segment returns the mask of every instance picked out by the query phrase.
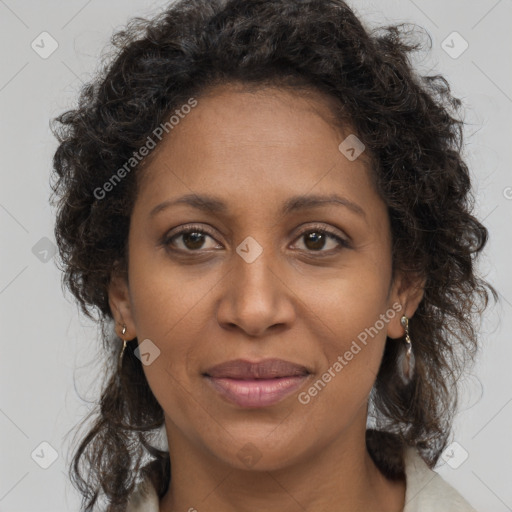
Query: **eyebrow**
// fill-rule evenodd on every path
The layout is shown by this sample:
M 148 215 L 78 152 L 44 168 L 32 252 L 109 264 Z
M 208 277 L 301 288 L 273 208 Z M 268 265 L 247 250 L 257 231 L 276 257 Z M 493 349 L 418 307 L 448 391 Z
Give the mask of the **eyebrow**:
M 300 195 L 289 198 L 283 205 L 281 209 L 281 214 L 286 215 L 297 211 L 320 206 L 327 204 L 333 204 L 342 206 L 361 216 L 367 218 L 364 210 L 357 204 L 347 199 L 336 194 L 328 195 Z M 175 205 L 184 204 L 209 213 L 226 213 L 228 210 L 228 205 L 221 200 L 213 196 L 208 195 L 188 194 L 176 199 L 167 200 L 159 204 L 150 211 L 149 216 L 152 217 L 164 210 Z

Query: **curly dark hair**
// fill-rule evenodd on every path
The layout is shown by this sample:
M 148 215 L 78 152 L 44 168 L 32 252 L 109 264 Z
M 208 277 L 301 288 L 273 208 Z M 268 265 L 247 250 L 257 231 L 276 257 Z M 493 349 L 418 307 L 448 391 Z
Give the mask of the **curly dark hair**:
M 175 109 L 219 84 L 238 83 L 248 87 L 274 86 L 323 92 L 336 101 L 335 119 L 351 125 L 368 150 L 375 184 L 388 209 L 391 226 L 393 270 L 425 279 L 424 296 L 410 325 L 417 367 L 413 380 L 406 386 L 395 377 L 399 343 L 387 343 L 370 402 L 378 428 L 367 430 L 367 448 L 378 466 L 391 478 L 403 471 L 401 453 L 405 446 L 415 446 L 432 469 L 447 443 L 457 403 L 457 378 L 469 362 L 473 362 L 478 348 L 477 319 L 497 292 L 477 272 L 474 261 L 487 242 L 487 229 L 472 215 L 474 203 L 469 172 L 462 156 L 464 124 L 459 115 L 461 108 L 443 75 L 420 76 L 409 59 L 422 45 L 413 25 L 403 24 L 368 30 L 342 0 L 181 0 L 151 19 L 137 17 L 112 36 L 112 58 L 81 91 L 77 107 L 54 118 L 52 129 L 59 142 L 53 161 L 52 198 L 58 207 L 55 230 L 64 282 L 76 298 L 83 313 L 100 324 L 106 355 L 105 378 L 93 425 L 75 452 L 70 471 L 73 482 L 83 495 L 83 510 L 91 511 L 102 491 L 109 502 L 108 511 L 123 511 L 129 494 L 139 479 L 149 476 L 161 498 L 167 492 L 171 471 L 168 451 L 152 447 L 151 438 L 164 423 L 163 411 L 149 387 L 139 359 L 132 353 L 138 339 L 132 340 L 124 354 L 121 374 L 115 372 L 121 344 L 113 331 L 113 315 L 108 302 L 108 287 L 114 269 L 126 272 L 129 222 L 141 172 L 151 159 L 151 153 L 109 192 L 108 200 L 99 200 L 95 191 L 106 183 Z

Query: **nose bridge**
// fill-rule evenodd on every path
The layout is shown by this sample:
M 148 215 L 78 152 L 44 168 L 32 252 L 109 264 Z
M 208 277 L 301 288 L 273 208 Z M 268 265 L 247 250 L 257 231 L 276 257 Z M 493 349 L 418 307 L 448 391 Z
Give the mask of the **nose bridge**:
M 275 300 L 276 268 L 277 259 L 269 236 L 263 237 L 255 234 L 256 238 L 252 236 L 247 236 L 236 248 L 236 257 L 234 256 L 234 271 L 235 286 L 238 292 L 242 292 L 237 297 L 243 301 L 247 298 L 251 300 L 247 295 L 252 294 L 252 301 L 259 301 L 272 302 Z
M 246 237 L 236 248 L 236 253 L 233 254 L 233 267 L 229 275 L 229 283 L 219 311 L 219 322 L 229 324 L 235 324 L 251 335 L 260 334 L 269 327 L 277 324 L 290 322 L 293 309 L 281 280 L 277 266 L 279 258 L 277 258 L 269 236 L 257 235 Z

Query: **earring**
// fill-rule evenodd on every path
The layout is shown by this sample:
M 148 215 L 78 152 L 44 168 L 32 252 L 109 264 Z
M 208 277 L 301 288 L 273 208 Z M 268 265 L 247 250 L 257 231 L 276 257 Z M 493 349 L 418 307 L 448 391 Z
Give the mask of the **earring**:
M 415 357 L 412 349 L 412 345 L 409 333 L 409 319 L 404 315 L 401 319 L 401 324 L 405 330 L 405 338 L 406 346 L 404 351 L 402 349 L 398 357 L 398 374 L 405 385 L 410 383 L 414 374 L 415 362 Z
M 118 371 L 120 371 L 122 364 L 122 360 L 127 344 L 127 340 L 123 339 L 123 345 L 122 349 L 120 353 L 118 364 Z M 123 338 L 127 330 L 126 328 L 126 325 L 123 325 L 122 333 Z

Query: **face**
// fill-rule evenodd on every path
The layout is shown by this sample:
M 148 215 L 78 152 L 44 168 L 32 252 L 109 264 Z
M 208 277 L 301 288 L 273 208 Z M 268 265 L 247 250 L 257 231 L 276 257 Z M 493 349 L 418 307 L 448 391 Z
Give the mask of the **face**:
M 353 161 L 337 148 L 352 130 L 340 130 L 332 123 L 328 99 L 318 93 L 302 94 L 272 87 L 251 92 L 232 85 L 217 88 L 198 99 L 198 105 L 162 141 L 140 184 L 130 224 L 128 281 L 113 279 L 109 294 L 113 313 L 129 328 L 124 338 L 137 338 L 150 363 L 143 366 L 150 387 L 164 411 L 171 455 L 175 446 L 187 444 L 189 449 L 242 469 L 247 462 L 244 454 L 256 460 L 258 469 L 276 469 L 306 458 L 340 439 L 346 439 L 365 429 L 368 397 L 377 375 L 387 337 L 396 338 L 404 335 L 399 320 L 403 313 L 411 316 L 418 302 L 400 286 L 399 276 L 392 280 L 391 239 L 387 208 L 372 185 L 365 152 Z M 312 201 L 313 196 L 332 200 Z M 188 195 L 191 200 L 175 202 Z

